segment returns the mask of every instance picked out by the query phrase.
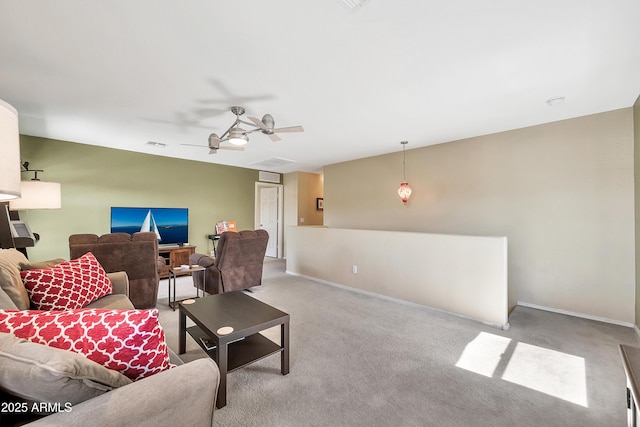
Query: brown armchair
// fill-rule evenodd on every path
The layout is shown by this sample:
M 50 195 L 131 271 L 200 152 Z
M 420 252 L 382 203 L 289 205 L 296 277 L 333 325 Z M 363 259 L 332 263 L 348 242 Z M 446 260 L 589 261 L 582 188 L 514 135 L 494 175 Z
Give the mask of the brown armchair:
M 196 271 L 192 273 L 194 284 L 199 290 L 203 288 L 207 293 L 212 294 L 248 289 L 248 288 L 261 285 L 264 259 L 269 236 L 265 230 L 246 230 L 238 232 L 225 232 L 220 236 L 215 259 L 202 254 L 194 254 L 189 258 L 192 265 L 196 264 L 205 267 L 205 271 Z
M 157 236 L 152 232 L 139 232 L 132 235 L 125 233 L 112 233 L 99 236 L 92 234 L 76 234 L 69 237 L 70 258 L 75 259 L 91 251 L 107 273 L 118 271 L 125 271 L 129 278 L 129 297 L 136 309 L 146 309 L 155 307 L 157 302 L 157 295 L 159 283 L 159 269 Z

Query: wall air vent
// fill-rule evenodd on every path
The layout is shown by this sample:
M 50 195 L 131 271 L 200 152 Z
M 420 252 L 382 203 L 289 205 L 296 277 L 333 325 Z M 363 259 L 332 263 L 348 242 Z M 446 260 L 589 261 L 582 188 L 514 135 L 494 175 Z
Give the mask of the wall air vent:
M 280 182 L 280 174 L 278 173 L 269 172 L 263 171 L 259 171 L 259 181 L 264 182 L 275 183 L 279 184 Z

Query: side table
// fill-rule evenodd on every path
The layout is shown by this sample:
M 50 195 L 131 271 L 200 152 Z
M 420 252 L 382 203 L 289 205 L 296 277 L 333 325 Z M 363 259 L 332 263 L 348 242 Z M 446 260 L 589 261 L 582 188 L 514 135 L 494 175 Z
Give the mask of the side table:
M 168 289 L 168 298 L 169 302 L 168 305 L 175 311 L 177 305 L 176 302 L 176 281 L 177 277 L 182 276 L 191 276 L 194 271 L 204 271 L 206 268 L 199 266 L 190 266 L 190 269 L 182 269 L 181 267 L 169 268 Z M 205 297 L 206 279 L 206 275 L 205 273 L 202 291 L 202 296 Z M 196 289 L 196 298 L 200 298 L 200 289 L 198 286 Z M 171 289 L 172 287 L 172 279 L 173 281 L 173 300 L 172 297 Z
M 212 241 L 213 249 L 213 254 L 215 258 L 217 256 L 216 249 L 216 243 L 220 238 L 221 235 L 219 234 L 209 234 L 207 237 Z

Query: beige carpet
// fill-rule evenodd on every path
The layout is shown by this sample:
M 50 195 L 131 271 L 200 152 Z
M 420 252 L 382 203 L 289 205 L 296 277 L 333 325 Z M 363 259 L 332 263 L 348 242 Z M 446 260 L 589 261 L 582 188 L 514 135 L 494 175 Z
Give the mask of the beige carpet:
M 279 372 L 279 356 L 272 356 L 228 375 L 228 405 L 215 413 L 216 425 L 225 426 L 587 426 L 626 425 L 625 380 L 617 345 L 621 343 L 640 346 L 640 342 L 632 329 L 518 306 L 510 317 L 511 330 L 502 331 L 458 317 L 361 294 L 284 274 L 284 261 L 268 260 L 265 265 L 263 286 L 256 288 L 252 296 L 291 314 L 291 373 L 284 377 Z M 177 313 L 167 308 L 167 281 L 162 280 L 158 305 L 170 348 L 177 349 Z M 196 294 L 189 277 L 178 280 L 178 296 L 188 297 Z M 206 356 L 190 337 L 184 361 Z M 276 342 L 279 338 L 279 329 L 275 328 L 264 333 Z

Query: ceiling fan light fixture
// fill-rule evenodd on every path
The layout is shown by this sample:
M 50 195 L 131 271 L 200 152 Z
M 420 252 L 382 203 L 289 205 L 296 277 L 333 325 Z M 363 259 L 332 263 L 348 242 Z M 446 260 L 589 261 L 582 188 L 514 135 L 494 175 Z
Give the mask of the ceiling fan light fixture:
M 244 129 L 237 127 L 232 129 L 231 129 L 229 133 L 228 142 L 234 145 L 240 146 L 248 144 L 249 138 Z
M 245 135 L 240 137 L 234 138 L 229 138 L 229 143 L 230 143 L 237 146 L 242 146 L 247 144 L 248 142 L 248 137 Z
M 251 122 L 244 121 L 239 117 L 245 113 L 245 108 L 238 106 L 231 106 L 231 112 L 236 115 L 236 119 L 227 130 L 220 137 L 215 133 L 211 133 L 208 138 L 208 143 L 209 153 L 213 154 L 217 153 L 219 149 L 243 151 L 245 146 L 249 141 L 249 134 L 254 132 L 259 131 L 269 136 L 272 141 L 278 141 L 282 139 L 275 133 L 280 132 L 304 132 L 303 126 L 293 126 L 274 129 L 275 121 L 273 117 L 269 114 L 265 114 L 262 121 L 256 117 L 249 116 L 248 118 Z M 242 123 L 251 126 L 248 131 L 238 126 Z M 228 143 L 232 145 L 221 145 L 221 143 Z M 195 144 L 180 144 L 183 145 L 193 145 Z

